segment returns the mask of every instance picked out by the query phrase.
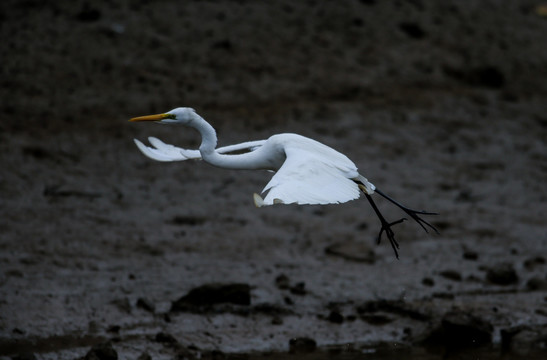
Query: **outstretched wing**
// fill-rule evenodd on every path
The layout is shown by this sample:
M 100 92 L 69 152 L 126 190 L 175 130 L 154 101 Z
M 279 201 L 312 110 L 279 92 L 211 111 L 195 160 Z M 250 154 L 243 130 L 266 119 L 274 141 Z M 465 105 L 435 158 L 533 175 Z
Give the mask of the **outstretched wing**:
M 264 189 L 263 192 L 270 190 L 263 200 L 259 195 L 255 194 L 255 205 L 260 206 L 280 203 L 289 204 L 293 203 L 300 204 L 318 204 L 341 203 L 359 198 L 360 194 L 359 186 L 351 179 L 360 179 L 357 169 L 353 162 L 344 155 L 327 146 L 310 139 L 304 138 L 294 144 L 285 144 L 286 160 Z
M 167 144 L 154 137 L 147 138 L 153 147 L 146 146 L 141 141 L 134 139 L 135 144 L 144 155 L 154 160 L 163 162 L 182 161 L 192 159 L 201 160 L 201 154 L 199 150 L 186 149 Z M 223 147 L 216 149 L 220 153 L 227 153 L 239 151 L 253 151 L 264 144 L 265 140 L 260 140 L 256 141 L 252 141 Z

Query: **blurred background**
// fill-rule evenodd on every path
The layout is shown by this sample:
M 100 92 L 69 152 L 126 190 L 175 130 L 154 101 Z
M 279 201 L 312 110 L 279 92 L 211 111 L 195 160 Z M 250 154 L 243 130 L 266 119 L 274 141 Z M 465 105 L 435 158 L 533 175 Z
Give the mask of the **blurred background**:
M 547 314 L 546 240 L 547 126 L 547 5 L 539 1 L 289 1 L 4 1 L 0 6 L 0 150 L 0 356 L 73 359 L 87 355 L 100 343 L 125 358 L 188 358 L 270 351 L 294 352 L 333 348 L 378 354 L 381 350 L 436 348 L 416 356 L 436 358 L 470 346 L 468 342 L 453 344 L 449 339 L 472 333 L 471 340 L 489 348 L 488 354 L 534 354 L 545 349 Z M 396 234 L 402 248 L 399 262 L 386 242 L 376 246 L 379 223 L 365 201 L 333 206 L 277 206 L 256 210 L 251 197 L 268 183 L 271 173 L 218 170 L 201 162 L 157 163 L 142 156 L 131 140 L 154 136 L 183 148 L 198 148 L 200 139 L 194 130 L 127 122 L 131 117 L 167 111 L 178 106 L 191 106 L 218 130 L 219 145 L 266 138 L 276 133 L 293 132 L 314 138 L 346 154 L 372 183 L 409 207 L 440 212 L 432 221 L 442 234 L 427 234 L 410 221 L 397 226 Z M 249 285 L 250 306 L 235 305 L 173 312 L 170 304 L 194 288 L 211 283 L 241 283 Z M 385 202 L 379 204 L 388 219 L 395 220 L 403 215 Z M 300 346 L 290 339 L 309 339 L 314 346 Z

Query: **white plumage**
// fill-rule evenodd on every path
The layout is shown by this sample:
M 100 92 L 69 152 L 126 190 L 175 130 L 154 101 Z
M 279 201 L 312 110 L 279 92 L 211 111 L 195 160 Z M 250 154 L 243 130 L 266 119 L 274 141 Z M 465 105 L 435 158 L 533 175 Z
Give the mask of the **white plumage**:
M 391 229 L 392 225 L 402 222 L 404 218 L 390 223 L 386 221 L 377 208 L 371 197 L 375 192 L 401 208 L 427 231 L 425 224 L 437 232 L 433 226 L 417 215 L 433 215 L 434 213 L 413 210 L 402 205 L 381 192 L 363 176 L 359 173 L 355 164 L 345 155 L 317 141 L 300 135 L 287 133 L 274 135 L 266 140 L 253 141 L 217 148 L 217 139 L 215 129 L 191 108 L 177 108 L 163 114 L 153 115 L 134 118 L 129 121 L 155 121 L 167 124 L 181 124 L 195 128 L 201 133 L 202 141 L 199 150 L 189 150 L 166 144 L 157 138 L 149 137 L 150 147 L 135 139 L 136 144 L 143 154 L 152 159 L 167 162 L 193 159 L 197 160 L 201 159 L 215 166 L 232 169 L 258 169 L 274 171 L 276 173 L 261 192 L 266 194 L 265 198 L 255 193 L 253 197 L 257 207 L 276 204 L 323 204 L 342 203 L 359 198 L 362 192 L 366 197 L 381 221 L 382 226 L 378 238 L 378 242 L 385 230 L 397 257 L 398 245 Z

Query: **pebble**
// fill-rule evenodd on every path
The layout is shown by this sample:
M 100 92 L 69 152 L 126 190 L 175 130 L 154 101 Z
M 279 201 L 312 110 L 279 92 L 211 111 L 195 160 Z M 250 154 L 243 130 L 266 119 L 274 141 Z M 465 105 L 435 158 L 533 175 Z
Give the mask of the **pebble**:
M 151 355 L 146 352 L 144 352 L 136 359 L 139 360 L 152 360 L 152 359 Z
M 317 347 L 316 341 L 310 338 L 304 337 L 300 337 L 298 338 L 294 338 L 289 341 L 289 352 L 292 353 L 296 353 L 300 354 L 305 353 L 309 353 L 315 351 Z
M 463 258 L 466 260 L 471 260 L 473 261 L 478 259 L 478 253 L 472 250 L 465 250 L 463 254 Z
M 520 355 L 525 355 L 530 352 L 545 349 L 545 345 L 547 341 L 547 324 L 541 324 L 539 325 L 533 325 L 529 326 L 523 325 L 501 330 L 500 332 L 501 336 L 502 346 L 505 350 L 509 350 Z
M 512 264 L 506 263 L 499 263 L 487 269 L 486 277 L 487 281 L 493 284 L 500 285 L 510 285 L 515 284 L 519 281 L 518 276 Z
M 251 297 L 250 293 L 251 287 L 246 284 L 235 283 L 233 284 L 208 284 L 197 287 L 191 290 L 184 296 L 172 303 L 171 311 L 187 311 L 190 306 L 204 306 L 225 303 L 240 305 L 250 305 L 251 301 Z
M 460 273 L 454 270 L 446 270 L 439 273 L 440 275 L 441 276 L 447 279 L 454 281 L 461 281 L 462 279 L 462 277 Z
M 101 343 L 93 346 L 89 352 L 85 356 L 85 360 L 118 360 L 118 355 L 112 346 L 111 342 L 104 342 L 106 343 Z
M 275 282 L 277 288 L 283 290 L 288 289 L 290 286 L 290 281 L 288 277 L 284 274 L 280 274 L 280 275 L 276 277 Z
M 340 312 L 336 311 L 331 311 L 328 316 L 327 318 L 328 320 L 329 321 L 333 323 L 339 324 L 343 323 L 344 319 L 344 317 Z
M 524 261 L 524 268 L 529 271 L 534 271 L 536 268 L 541 266 L 545 264 L 545 258 L 541 256 L 537 256 L 528 259 Z
M 156 342 L 165 344 L 169 344 L 173 345 L 174 344 L 178 344 L 178 342 L 174 336 L 168 333 L 162 332 L 160 332 L 156 334 L 155 339 Z
M 153 303 L 147 299 L 143 298 L 139 298 L 136 303 L 136 305 L 137 307 L 142 309 L 151 313 L 154 313 L 155 311 L 155 307 Z
M 531 291 L 534 291 L 547 290 L 547 280 L 537 277 L 532 277 L 532 278 L 528 280 L 526 284 L 526 288 Z
M 436 345 L 443 345 L 451 349 L 458 349 L 478 346 L 490 343 L 492 340 L 493 328 L 492 324 L 461 309 L 457 309 L 449 312 L 444 315 L 440 326 L 436 328 L 427 336 L 423 342 Z
M 307 292 L 305 288 L 305 284 L 304 282 L 301 282 L 297 283 L 289 289 L 292 294 L 297 295 L 302 295 L 300 296 L 306 295 Z

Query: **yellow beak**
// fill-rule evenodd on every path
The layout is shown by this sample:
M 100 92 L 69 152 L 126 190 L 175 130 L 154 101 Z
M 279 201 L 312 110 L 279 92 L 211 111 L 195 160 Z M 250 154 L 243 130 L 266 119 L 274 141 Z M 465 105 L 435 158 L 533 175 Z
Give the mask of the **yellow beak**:
M 154 114 L 156 115 L 151 115 L 136 117 L 132 118 L 129 120 L 130 122 L 145 121 L 160 121 L 170 116 L 169 114 Z

